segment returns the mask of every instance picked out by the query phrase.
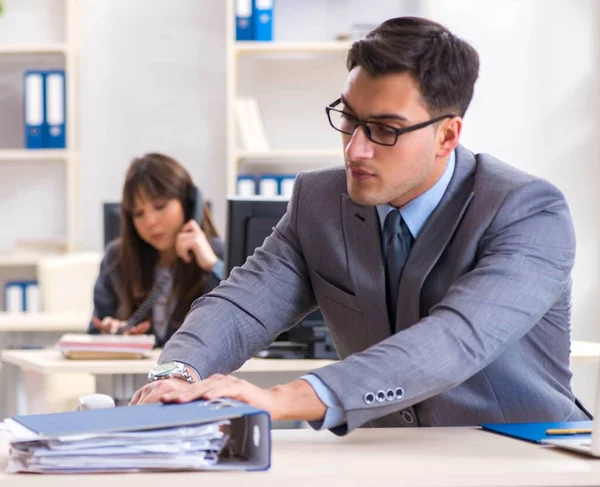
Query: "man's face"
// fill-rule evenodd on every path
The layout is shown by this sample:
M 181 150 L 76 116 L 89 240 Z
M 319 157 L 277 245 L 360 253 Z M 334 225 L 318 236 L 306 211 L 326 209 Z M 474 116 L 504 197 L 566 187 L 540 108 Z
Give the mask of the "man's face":
M 439 145 L 438 123 L 418 130 L 400 135 L 394 146 L 384 146 L 376 144 L 368 139 L 363 129 L 359 126 L 352 135 L 342 134 L 346 166 L 348 193 L 354 201 L 362 205 L 376 205 L 386 203 L 399 207 L 423 193 L 436 183 L 446 169 L 447 157 L 437 157 Z M 373 77 L 360 67 L 356 67 L 350 73 L 342 97 L 343 105 L 340 109 L 364 121 L 375 121 L 397 128 L 408 127 L 431 119 L 420 94 L 417 82 L 410 73 L 390 74 Z

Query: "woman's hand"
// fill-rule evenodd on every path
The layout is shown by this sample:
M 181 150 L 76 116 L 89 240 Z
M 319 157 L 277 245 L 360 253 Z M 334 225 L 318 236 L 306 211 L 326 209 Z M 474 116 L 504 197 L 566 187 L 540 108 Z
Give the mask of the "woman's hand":
M 106 317 L 101 320 L 95 316 L 91 318 L 93 324 L 101 333 L 110 334 L 117 334 L 120 329 L 127 325 L 127 322 L 110 317 Z M 123 332 L 126 335 L 137 335 L 146 333 L 150 328 L 151 325 L 150 321 L 144 321 Z
M 181 231 L 177 236 L 175 246 L 177 256 L 187 263 L 191 262 L 193 256 L 198 266 L 202 268 L 205 272 L 210 272 L 218 260 L 218 258 L 214 252 L 205 234 L 195 220 L 189 220 L 183 227 Z

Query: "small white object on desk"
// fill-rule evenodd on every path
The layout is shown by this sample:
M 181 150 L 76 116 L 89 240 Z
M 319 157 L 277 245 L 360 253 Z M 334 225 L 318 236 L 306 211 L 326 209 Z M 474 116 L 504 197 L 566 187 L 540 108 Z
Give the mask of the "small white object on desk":
M 82 411 L 80 410 L 99 409 L 115 407 L 115 403 L 114 399 L 110 396 L 105 394 L 99 394 L 90 394 L 84 395 L 79 397 L 77 406 L 75 410 Z

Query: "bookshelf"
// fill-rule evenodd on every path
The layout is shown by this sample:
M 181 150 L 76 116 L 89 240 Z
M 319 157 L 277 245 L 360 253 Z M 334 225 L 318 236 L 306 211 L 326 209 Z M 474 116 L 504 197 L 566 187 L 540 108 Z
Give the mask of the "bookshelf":
M 58 239 L 63 241 L 59 252 L 78 250 L 80 246 L 79 181 L 79 112 L 78 107 L 79 95 L 79 65 L 81 38 L 80 28 L 82 21 L 80 0 L 41 0 L 37 7 L 49 14 L 41 21 L 50 33 L 50 38 L 44 38 L 44 34 L 36 29 L 23 33 L 12 25 L 24 25 L 32 15 L 27 4 L 21 4 L 19 0 L 5 0 L 3 14 L 0 18 L 0 29 L 4 30 L 4 35 L 0 39 L 0 62 L 22 66 L 32 69 L 45 66 L 46 55 L 53 56 L 64 69 L 65 73 L 67 110 L 66 149 L 28 149 L 20 147 L 0 148 L 0 163 L 23 163 L 23 168 L 18 170 L 29 172 L 28 177 L 35 179 L 35 167 L 29 168 L 27 163 L 50 163 L 64 174 L 65 182 L 65 234 Z M 38 250 L 33 252 L 16 249 L 6 252 L 0 252 L 0 267 L 35 266 L 41 257 L 55 254 L 59 251 L 54 243 L 44 252 L 42 239 Z M 11 204 L 9 199 L 4 199 L 5 204 Z M 13 238 L 18 239 L 20 235 L 15 234 Z
M 273 140 L 266 123 L 267 137 L 271 150 L 249 150 L 241 144 L 241 139 L 236 116 L 236 99 L 247 94 L 255 96 L 245 73 L 244 68 L 250 65 L 252 70 L 261 59 L 271 63 L 281 60 L 294 63 L 301 60 L 310 66 L 312 58 L 321 59 L 325 57 L 338 65 L 342 74 L 344 70 L 343 56 L 350 47 L 350 42 L 330 40 L 304 39 L 291 39 L 279 41 L 259 42 L 251 41 L 235 42 L 235 0 L 227 0 L 226 17 L 226 31 L 227 67 L 226 88 L 227 110 L 227 165 L 227 194 L 236 195 L 237 178 L 243 172 L 266 172 L 253 170 L 260 167 L 270 173 L 290 173 L 292 168 L 300 166 L 307 169 L 329 165 L 342 161 L 341 148 L 334 143 L 312 145 L 303 141 L 284 143 Z M 257 100 L 262 109 L 261 96 L 256 95 Z M 276 3 L 275 8 L 279 8 L 281 3 Z M 269 121 L 263 112 L 265 122 Z M 289 2 L 285 7 L 289 9 Z
M 292 0 L 278 0 L 273 3 L 273 41 L 235 41 L 235 12 L 236 0 L 226 0 L 226 27 L 226 168 L 227 194 L 235 195 L 238 176 L 244 173 L 288 174 L 304 169 L 313 169 L 343 162 L 343 150 L 339 135 L 331 129 L 325 115 L 325 106 L 338 97 L 346 81 L 347 75 L 345 57 L 353 42 L 349 38 L 365 24 L 375 26 L 389 18 L 405 15 L 433 16 L 432 0 L 416 2 L 409 0 L 386 2 L 373 10 L 371 1 L 363 0 L 304 0 L 300 2 Z M 258 125 L 244 122 L 258 119 L 240 110 L 239 99 L 256 99 L 260 114 Z M 247 135 L 266 134 L 266 145 L 261 137 L 252 138 Z M 257 144 L 248 144 L 248 140 L 256 140 Z M 238 118 L 242 123 L 243 130 L 239 129 Z

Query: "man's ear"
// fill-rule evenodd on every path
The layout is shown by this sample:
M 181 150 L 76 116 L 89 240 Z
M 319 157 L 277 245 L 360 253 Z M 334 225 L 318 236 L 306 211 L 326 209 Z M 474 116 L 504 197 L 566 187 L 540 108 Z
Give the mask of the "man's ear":
M 460 135 L 462 130 L 463 122 L 462 117 L 457 116 L 450 119 L 443 121 L 438 128 L 437 139 L 438 148 L 436 156 L 440 158 L 446 157 L 456 148 L 459 143 Z

